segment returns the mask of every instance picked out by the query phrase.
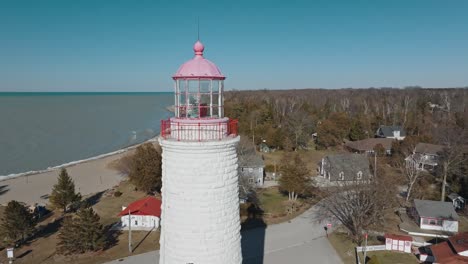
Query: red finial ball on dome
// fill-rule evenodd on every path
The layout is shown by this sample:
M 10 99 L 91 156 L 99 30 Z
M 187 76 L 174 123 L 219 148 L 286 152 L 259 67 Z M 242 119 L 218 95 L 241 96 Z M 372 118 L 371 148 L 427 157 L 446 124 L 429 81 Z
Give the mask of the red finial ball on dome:
M 199 41 L 197 41 L 194 45 L 193 50 L 194 48 L 195 55 L 201 55 L 199 56 L 203 55 L 204 47 L 204 45 Z

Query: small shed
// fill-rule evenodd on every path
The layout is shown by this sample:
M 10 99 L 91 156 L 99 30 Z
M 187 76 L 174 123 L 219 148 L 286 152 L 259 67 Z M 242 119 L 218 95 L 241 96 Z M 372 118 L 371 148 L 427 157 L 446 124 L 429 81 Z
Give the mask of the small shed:
M 465 207 L 465 199 L 458 194 L 456 193 L 452 193 L 448 195 L 448 198 L 452 203 L 455 210 L 463 210 Z
M 260 152 L 268 153 L 272 151 L 271 150 L 269 146 L 264 142 L 263 142 L 259 144 L 258 147 Z
M 386 246 L 386 250 L 400 251 L 401 252 L 411 253 L 411 249 L 412 243 L 413 240 L 411 236 L 399 235 L 389 234 L 385 234 Z

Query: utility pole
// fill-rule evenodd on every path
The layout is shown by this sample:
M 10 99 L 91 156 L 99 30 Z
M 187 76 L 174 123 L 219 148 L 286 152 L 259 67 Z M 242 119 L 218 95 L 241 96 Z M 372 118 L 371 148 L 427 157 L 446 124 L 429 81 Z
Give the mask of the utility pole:
M 377 176 L 376 171 L 377 173 L 377 153 L 378 152 L 374 151 L 374 178 L 378 177 Z
M 368 235 L 369 234 L 365 233 L 365 240 L 364 255 L 364 263 L 366 263 L 367 247 L 367 243 Z
M 131 228 L 131 215 L 130 210 L 129 208 L 128 214 L 128 218 L 129 230 L 128 245 L 129 253 L 132 253 L 132 245 Z

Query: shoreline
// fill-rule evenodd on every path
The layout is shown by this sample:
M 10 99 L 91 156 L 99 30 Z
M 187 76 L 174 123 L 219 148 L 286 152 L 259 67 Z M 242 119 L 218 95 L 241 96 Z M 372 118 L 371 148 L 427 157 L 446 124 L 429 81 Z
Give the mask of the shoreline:
M 157 142 L 158 135 L 143 142 L 114 151 L 85 159 L 73 161 L 39 171 L 33 171 L 4 176 L 0 180 L 0 205 L 6 205 L 9 201 L 14 200 L 31 205 L 36 203 L 44 205 L 48 203 L 48 197 L 52 190 L 53 185 L 57 183 L 57 179 L 60 168 L 67 168 L 68 173 L 75 183 L 75 191 L 80 193 L 84 196 L 104 191 L 118 185 L 118 184 L 127 177 L 109 165 L 118 160 L 141 145 L 147 143 L 152 143 Z
M 113 151 L 88 158 L 72 161 L 58 165 L 54 166 L 47 167 L 46 169 L 29 171 L 25 172 L 16 173 L 12 173 L 7 175 L 0 175 L 0 182 L 10 179 L 27 176 L 39 174 L 48 172 L 65 167 L 68 167 L 88 162 L 105 158 L 111 156 L 127 152 L 128 151 L 134 149 L 143 144 L 151 142 L 157 142 L 158 136 L 148 139 L 140 143 L 138 143 Z

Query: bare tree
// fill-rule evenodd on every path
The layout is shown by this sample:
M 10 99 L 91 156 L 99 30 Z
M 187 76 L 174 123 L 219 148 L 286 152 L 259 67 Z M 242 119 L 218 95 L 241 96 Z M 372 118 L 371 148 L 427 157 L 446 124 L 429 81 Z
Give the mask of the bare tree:
M 456 174 L 461 172 L 461 165 L 466 161 L 468 157 L 465 156 L 464 153 L 466 147 L 465 143 L 466 139 L 466 131 L 463 130 L 455 126 L 449 126 L 445 126 L 440 130 L 439 137 L 441 142 L 444 146 L 444 149 L 439 153 L 438 153 L 440 165 L 438 169 L 438 174 L 442 176 L 441 197 L 441 201 L 444 201 L 446 192 L 447 179 L 450 174 Z
M 333 188 L 329 188 L 323 192 L 327 197 L 318 204 L 319 208 L 319 212 L 322 217 L 326 218 L 330 215 L 334 217 L 347 229 L 352 240 L 360 246 L 363 240 L 362 235 L 364 231 L 377 223 L 382 222 L 385 218 L 385 211 L 394 207 L 395 195 L 395 188 L 389 188 L 389 184 L 386 179 L 372 180 L 368 181 L 356 180 L 343 182 L 340 186 Z
M 411 193 L 413 188 L 415 184 L 420 178 L 425 165 L 425 160 L 423 156 L 418 154 L 414 154 L 410 156 L 405 165 L 405 175 L 406 179 L 407 187 L 406 201 L 408 202 L 411 196 Z

